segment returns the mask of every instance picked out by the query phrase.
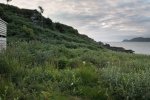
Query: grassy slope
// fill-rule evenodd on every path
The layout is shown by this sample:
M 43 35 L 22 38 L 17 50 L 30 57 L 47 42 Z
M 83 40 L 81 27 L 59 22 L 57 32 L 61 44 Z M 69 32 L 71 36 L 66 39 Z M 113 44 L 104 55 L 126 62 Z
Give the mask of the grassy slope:
M 130 54 L 114 52 L 107 50 L 97 43 L 91 39 L 86 36 L 78 34 L 77 30 L 76 30 L 71 27 L 57 23 L 53 23 L 50 19 L 44 19 L 44 28 L 41 27 L 40 16 L 38 12 L 36 11 L 22 9 L 22 10 L 12 6 L 8 6 L 0 4 L 0 16 L 8 22 L 8 46 L 7 50 L 0 54 L 0 98 L 7 100 L 13 100 L 17 99 L 24 100 L 42 100 L 40 99 L 49 100 L 83 100 L 87 99 L 88 100 L 123 99 L 149 99 L 150 95 L 150 70 L 149 68 L 150 64 L 149 60 L 150 58 L 149 56 Z M 34 15 L 38 16 L 35 24 L 31 19 Z
M 8 37 L 14 39 L 14 37 L 21 40 L 30 41 L 36 41 L 34 40 L 40 41 L 44 43 L 58 44 L 62 44 L 67 47 L 70 48 L 84 47 L 92 49 L 101 48 L 101 46 L 93 40 L 88 37 L 85 35 L 83 35 L 79 34 L 77 30 L 72 28 L 72 27 L 58 23 L 54 23 L 48 18 L 44 18 L 43 16 L 43 28 L 41 27 L 42 25 L 41 15 L 38 11 L 34 10 L 20 9 L 13 6 L 8 6 L 1 4 L 0 7 L 1 14 L 0 15 L 1 18 L 8 22 Z M 9 41 L 12 42 L 12 41 L 13 40 Z

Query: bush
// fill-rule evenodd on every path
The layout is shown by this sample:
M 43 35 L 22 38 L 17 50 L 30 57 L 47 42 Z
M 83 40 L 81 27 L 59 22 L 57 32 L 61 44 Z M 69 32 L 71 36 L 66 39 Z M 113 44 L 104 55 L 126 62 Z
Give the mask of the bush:
M 25 34 L 26 38 L 34 39 L 35 37 L 35 35 L 33 29 L 26 27 L 28 26 L 23 25 L 23 28 L 22 29 Z
M 67 67 L 67 65 L 68 61 L 65 59 L 59 59 L 58 62 L 58 67 L 59 69 L 63 69 Z
M 83 62 L 79 59 L 72 59 L 70 60 L 69 60 L 67 65 L 69 66 L 67 67 L 76 68 L 83 66 Z
M 12 71 L 13 73 L 13 69 L 12 65 L 9 64 L 6 60 L 7 59 L 0 58 L 0 74 L 8 74 L 6 75 L 11 74 Z

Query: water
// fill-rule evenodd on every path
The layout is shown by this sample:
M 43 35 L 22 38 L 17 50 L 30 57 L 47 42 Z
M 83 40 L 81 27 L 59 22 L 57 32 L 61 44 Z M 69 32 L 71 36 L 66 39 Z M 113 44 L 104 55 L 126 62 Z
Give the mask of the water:
M 150 55 L 150 42 L 110 42 L 107 44 L 111 44 L 109 45 L 117 47 L 122 47 L 126 49 L 130 49 L 134 51 L 135 51 L 136 54 L 143 54 Z

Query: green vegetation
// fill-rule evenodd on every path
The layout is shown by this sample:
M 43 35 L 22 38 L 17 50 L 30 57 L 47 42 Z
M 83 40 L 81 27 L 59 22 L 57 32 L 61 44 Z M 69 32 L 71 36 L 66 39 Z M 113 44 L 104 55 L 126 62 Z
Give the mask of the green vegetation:
M 8 22 L 8 46 L 6 51 L 2 51 L 0 55 L 0 99 L 5 100 L 108 100 L 121 100 L 125 99 L 130 100 L 130 99 L 137 100 L 148 100 L 150 96 L 150 61 L 149 63 L 150 56 L 139 55 L 116 52 L 111 51 L 106 49 L 101 45 L 93 40 L 84 35 L 80 35 L 77 30 L 76 30 L 71 27 L 58 23 L 54 23 L 49 19 L 43 17 L 43 20 L 41 24 L 41 15 L 35 10 L 31 10 L 19 9 L 15 7 L 6 5 L 0 4 L 0 17 Z
M 129 40 L 123 40 L 123 42 L 150 42 L 150 38 L 137 37 L 135 38 L 133 38 Z

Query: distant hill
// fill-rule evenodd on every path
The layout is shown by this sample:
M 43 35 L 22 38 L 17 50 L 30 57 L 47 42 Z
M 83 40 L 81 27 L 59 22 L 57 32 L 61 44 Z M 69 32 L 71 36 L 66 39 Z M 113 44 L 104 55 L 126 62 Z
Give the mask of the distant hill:
M 129 40 L 123 40 L 123 42 L 150 42 L 150 38 L 136 37 L 138 38 L 134 38 Z

